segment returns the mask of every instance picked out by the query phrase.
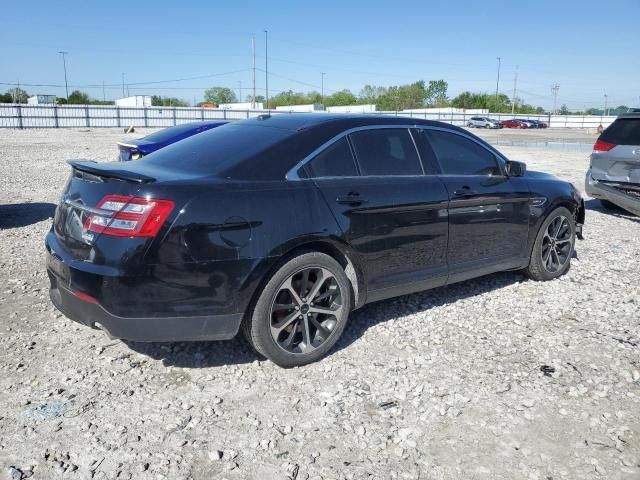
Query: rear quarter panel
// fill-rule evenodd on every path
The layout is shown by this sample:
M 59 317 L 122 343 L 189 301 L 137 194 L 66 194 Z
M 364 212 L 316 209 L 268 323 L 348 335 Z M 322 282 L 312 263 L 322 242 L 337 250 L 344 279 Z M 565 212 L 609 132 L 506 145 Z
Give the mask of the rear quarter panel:
M 285 181 L 219 184 L 214 187 L 203 186 L 194 191 L 192 187 L 184 187 L 193 191 L 191 197 L 182 207 L 165 236 L 147 252 L 146 263 L 153 266 L 158 277 L 186 284 L 193 282 L 201 286 L 203 296 L 208 288 L 216 306 L 225 310 L 244 310 L 258 285 L 283 254 L 301 244 L 318 239 L 337 240 L 342 236 L 339 227 L 318 190 L 310 180 L 292 182 Z M 157 196 L 163 195 L 155 189 Z

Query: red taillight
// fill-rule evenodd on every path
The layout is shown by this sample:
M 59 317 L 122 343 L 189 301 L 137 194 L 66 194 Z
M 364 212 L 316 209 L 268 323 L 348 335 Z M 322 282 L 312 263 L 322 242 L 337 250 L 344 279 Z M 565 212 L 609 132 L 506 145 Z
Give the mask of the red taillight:
M 104 216 L 93 212 L 87 219 L 84 226 L 86 230 L 113 236 L 130 237 L 154 237 L 157 233 L 174 207 L 174 202 L 169 200 L 147 199 L 138 197 L 114 195 L 106 195 L 95 208 L 112 212 L 111 216 Z
M 97 299 L 89 295 L 79 291 L 74 291 L 74 295 L 78 298 L 91 303 L 98 304 Z
M 597 139 L 594 145 L 593 150 L 596 151 L 608 151 L 615 147 L 616 146 L 615 144 L 603 141 L 601 139 Z

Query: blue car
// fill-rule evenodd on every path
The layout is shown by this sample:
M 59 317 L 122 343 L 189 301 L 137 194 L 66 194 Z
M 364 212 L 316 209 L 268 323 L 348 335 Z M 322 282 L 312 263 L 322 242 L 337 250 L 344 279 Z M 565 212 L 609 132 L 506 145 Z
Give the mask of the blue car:
M 167 128 L 128 143 L 118 143 L 119 154 L 118 161 L 125 161 L 136 160 L 155 151 L 186 138 L 223 125 L 229 122 L 224 121 L 203 121 L 182 124 Z

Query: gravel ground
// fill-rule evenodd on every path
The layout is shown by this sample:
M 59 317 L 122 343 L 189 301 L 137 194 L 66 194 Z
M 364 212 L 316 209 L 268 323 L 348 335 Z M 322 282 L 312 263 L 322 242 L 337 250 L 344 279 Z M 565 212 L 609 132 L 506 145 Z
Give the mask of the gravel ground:
M 121 130 L 0 130 L 0 390 L 0 478 L 157 479 L 528 479 L 640 479 L 640 338 L 639 301 L 640 269 L 640 221 L 634 217 L 605 213 L 594 200 L 587 201 L 586 240 L 580 242 L 570 272 L 560 280 L 537 284 L 516 273 L 504 273 L 370 305 L 353 314 L 342 341 L 327 359 L 303 368 L 284 370 L 257 358 L 242 338 L 227 342 L 156 344 L 126 344 L 75 324 L 55 312 L 48 299 L 43 240 L 69 169 L 63 161 L 69 158 L 114 159 L 116 141 L 125 137 Z M 491 141 L 512 144 L 501 148 L 510 158 L 526 161 L 531 169 L 545 169 L 582 186 L 588 152 L 518 146 L 548 140 L 592 143 L 595 136 L 582 131 L 523 131 L 478 132 Z

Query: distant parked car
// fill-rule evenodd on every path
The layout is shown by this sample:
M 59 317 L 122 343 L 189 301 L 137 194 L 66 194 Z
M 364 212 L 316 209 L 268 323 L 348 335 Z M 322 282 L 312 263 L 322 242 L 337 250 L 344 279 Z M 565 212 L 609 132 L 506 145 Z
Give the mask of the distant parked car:
M 519 119 L 509 119 L 511 120 L 506 120 L 501 122 L 501 125 L 506 128 L 529 128 L 529 124 Z
M 118 161 L 125 161 L 136 160 L 155 151 L 186 138 L 223 125 L 229 122 L 216 120 L 217 121 L 191 122 L 163 129 L 147 136 L 127 143 L 122 142 L 118 143 L 119 154 Z
M 587 194 L 599 199 L 604 208 L 609 209 L 621 208 L 640 216 L 640 113 L 627 113 L 619 115 L 614 122 L 604 130 L 595 143 L 590 159 L 590 166 L 587 172 L 585 184 Z
M 534 128 L 547 128 L 548 126 L 548 124 L 539 120 L 530 120 L 528 121 L 534 124 Z
M 480 128 L 487 128 L 498 129 L 502 127 L 499 121 L 492 119 L 488 117 L 471 117 L 466 125 L 471 128 L 475 127 Z
M 634 107 L 632 107 L 628 109 L 628 113 L 640 113 L 640 108 Z

